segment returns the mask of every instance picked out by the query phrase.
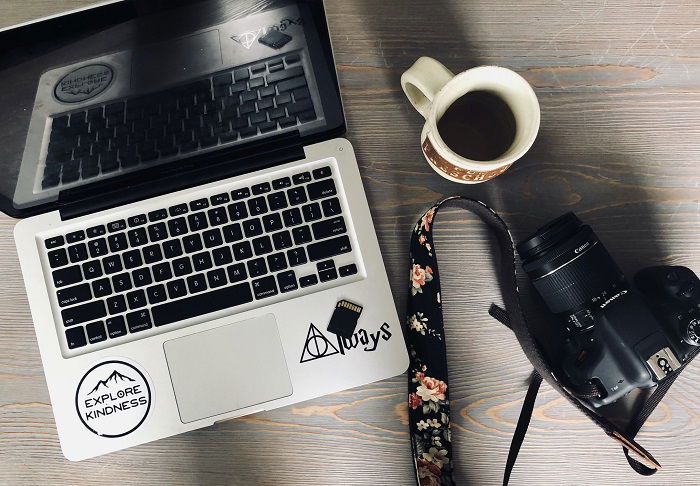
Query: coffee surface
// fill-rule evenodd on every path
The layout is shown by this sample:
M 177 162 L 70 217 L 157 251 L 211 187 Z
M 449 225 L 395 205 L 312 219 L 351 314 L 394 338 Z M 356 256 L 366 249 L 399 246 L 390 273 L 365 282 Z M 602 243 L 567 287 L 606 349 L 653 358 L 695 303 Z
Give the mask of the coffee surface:
M 452 104 L 437 123 L 438 130 L 441 137 L 451 150 L 465 158 L 478 161 L 487 161 L 497 159 L 509 149 L 515 139 L 516 127 L 515 117 L 507 103 L 495 94 L 485 91 L 473 91 L 467 93 Z

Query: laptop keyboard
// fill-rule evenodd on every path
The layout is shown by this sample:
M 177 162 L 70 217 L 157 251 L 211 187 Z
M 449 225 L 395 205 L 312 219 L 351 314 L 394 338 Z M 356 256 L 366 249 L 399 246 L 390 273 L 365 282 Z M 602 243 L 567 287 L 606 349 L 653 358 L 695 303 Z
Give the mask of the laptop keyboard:
M 46 189 L 162 160 L 182 157 L 202 150 L 293 127 L 317 118 L 299 54 L 288 55 L 230 69 L 179 87 L 141 97 L 116 100 L 92 106 L 79 111 L 54 116 L 41 187 Z
M 75 349 L 108 341 L 115 344 L 134 334 L 225 309 L 234 309 L 245 304 L 264 305 L 266 299 L 278 295 L 320 290 L 358 273 L 339 194 L 331 165 L 315 165 L 307 170 L 245 186 L 141 213 L 103 224 L 52 236 L 44 241 L 52 281 L 68 348 Z

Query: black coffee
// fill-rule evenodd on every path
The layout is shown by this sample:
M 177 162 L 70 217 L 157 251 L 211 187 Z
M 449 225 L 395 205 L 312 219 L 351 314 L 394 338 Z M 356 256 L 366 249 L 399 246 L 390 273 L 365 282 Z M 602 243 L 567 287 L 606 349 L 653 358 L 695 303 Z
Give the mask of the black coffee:
M 447 110 L 437 124 L 438 130 L 441 137 L 451 150 L 463 157 L 473 160 L 484 161 L 497 159 L 509 149 L 515 139 L 516 129 L 516 124 L 514 116 L 507 103 L 495 94 L 485 91 L 473 91 L 466 94 L 454 102 Z

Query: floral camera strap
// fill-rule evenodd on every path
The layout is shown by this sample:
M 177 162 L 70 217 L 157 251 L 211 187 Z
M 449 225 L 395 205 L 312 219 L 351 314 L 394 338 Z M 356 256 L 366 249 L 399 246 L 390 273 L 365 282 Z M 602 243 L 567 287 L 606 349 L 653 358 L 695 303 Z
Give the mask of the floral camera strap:
M 493 210 L 479 201 L 456 196 L 441 200 L 427 211 L 419 220 L 413 230 L 410 246 L 410 290 L 408 298 L 406 339 L 410 357 L 410 367 L 408 371 L 408 404 L 410 435 L 417 482 L 420 486 L 443 486 L 456 484 L 453 478 L 454 461 L 452 457 L 448 371 L 438 263 L 432 231 L 438 211 L 443 207 L 452 206 L 471 211 L 481 218 L 495 236 L 500 256 L 497 268 L 506 310 L 492 304 L 489 312 L 496 319 L 511 329 L 534 369 L 511 445 L 505 469 L 503 484 L 507 485 L 528 426 L 539 387 L 543 379 L 612 438 L 621 445 L 631 467 L 640 474 L 649 475 L 660 469 L 659 463 L 633 439 L 682 369 L 660 384 L 642 408 L 625 429 L 621 429 L 606 419 L 588 409 L 558 381 L 544 359 L 536 342 L 529 330 L 520 306 L 516 277 L 515 250 L 507 225 Z

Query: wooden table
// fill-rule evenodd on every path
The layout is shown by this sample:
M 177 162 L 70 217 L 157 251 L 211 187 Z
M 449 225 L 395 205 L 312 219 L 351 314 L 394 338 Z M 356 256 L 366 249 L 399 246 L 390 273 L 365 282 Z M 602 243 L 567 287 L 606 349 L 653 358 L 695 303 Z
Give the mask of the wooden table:
M 408 0 L 387 2 L 327 0 L 327 7 L 348 124 L 348 136 L 355 145 L 399 310 L 404 308 L 407 285 L 407 236 L 421 210 L 443 195 L 460 194 L 488 201 L 511 224 L 516 237 L 522 237 L 553 216 L 572 210 L 592 225 L 627 274 L 650 264 L 683 264 L 700 272 L 700 7 L 694 0 L 649 1 L 589 0 L 545 2 L 532 0 Z M 406 484 L 412 483 L 405 400 L 406 380 L 403 376 L 267 413 L 255 415 L 84 462 L 70 464 L 61 454 L 12 236 L 14 220 L 1 217 L 0 232 L 0 484 Z M 493 272 L 490 246 L 474 217 L 450 210 L 439 217 L 437 243 L 443 279 L 454 417 L 454 444 L 459 484 L 498 484 L 531 368 L 510 333 L 487 316 L 488 303 L 500 298 Z M 526 158 L 496 180 L 477 186 L 463 186 L 441 179 L 425 163 L 419 150 L 421 120 L 405 100 L 399 85 L 400 74 L 420 55 L 435 56 L 456 72 L 480 64 L 496 64 L 517 70 L 535 86 L 542 108 L 542 128 L 537 142 Z M 618 447 L 547 387 L 542 390 L 528 435 L 513 477 L 513 484 L 697 484 L 700 372 L 693 365 L 673 388 L 639 438 L 666 468 L 655 477 L 643 478 L 630 471 Z M 0 3 L 0 27 L 91 2 L 87 0 L 5 0 Z

